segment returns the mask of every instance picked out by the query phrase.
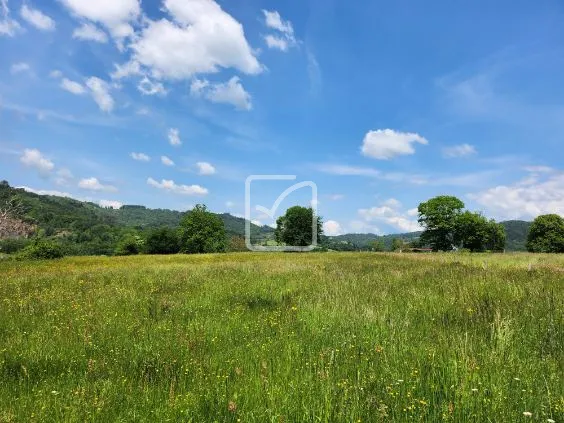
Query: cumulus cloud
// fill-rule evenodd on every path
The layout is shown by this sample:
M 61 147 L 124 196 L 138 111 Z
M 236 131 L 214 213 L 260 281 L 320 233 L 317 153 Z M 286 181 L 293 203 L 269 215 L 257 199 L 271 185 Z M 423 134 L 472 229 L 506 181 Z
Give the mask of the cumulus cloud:
M 76 28 L 73 32 L 72 37 L 76 39 L 87 41 L 92 41 L 100 43 L 107 43 L 108 38 L 105 32 L 94 25 L 90 23 L 83 23 L 80 27 Z
M 24 62 L 19 62 L 21 63 L 17 63 L 13 64 L 10 68 L 10 72 L 13 74 L 16 74 L 24 72 L 29 72 L 31 68 L 30 68 L 29 64 L 28 64 Z
M 90 198 L 85 198 L 71 194 L 71 193 L 54 190 L 40 190 L 36 189 L 26 186 L 19 186 L 15 188 L 27 190 L 26 191 L 33 193 L 39 195 L 44 195 L 62 197 L 71 198 L 79 201 L 83 201 L 94 202 L 103 207 L 110 207 L 116 209 L 118 209 L 124 204 L 120 202 L 113 200 L 94 200 Z
M 28 149 L 26 148 L 20 158 L 20 162 L 26 166 L 34 168 L 40 172 L 40 174 L 45 175 L 49 173 L 53 170 L 55 166 L 53 162 L 45 157 L 38 149 Z
M 173 18 L 154 21 L 147 20 L 147 25 L 139 36 L 131 45 L 133 60 L 148 68 L 155 77 L 174 79 L 186 79 L 200 73 L 214 73 L 223 68 L 234 68 L 246 74 L 259 74 L 263 69 L 246 39 L 242 25 L 222 9 L 219 4 L 212 0 L 164 0 L 164 10 Z
M 34 26 L 38 29 L 45 31 L 51 31 L 55 29 L 56 25 L 54 20 L 40 11 L 31 7 L 24 3 L 20 10 L 20 14 L 22 18 L 30 24 Z
M 129 23 L 137 19 L 141 12 L 141 9 L 139 0 L 98 0 L 94 1 L 90 0 L 61 0 L 62 4 L 66 6 L 74 15 L 80 18 L 84 18 L 90 21 L 98 23 L 106 27 L 115 38 L 122 38 L 133 34 L 133 29 Z
M 330 236 L 334 236 L 341 235 L 343 232 L 341 225 L 336 221 L 334 220 L 329 220 L 323 223 L 323 230 L 325 235 Z
M 408 213 L 403 213 L 401 210 L 401 204 L 398 200 L 391 198 L 381 203 L 380 205 L 369 208 L 363 208 L 358 210 L 359 215 L 366 223 L 378 222 L 383 223 L 405 232 L 412 232 L 421 230 L 422 228 L 416 220 L 409 218 L 413 216 Z
M 114 105 L 114 101 L 112 97 L 109 92 L 109 85 L 104 81 L 96 77 L 89 77 L 86 82 L 86 86 L 90 89 L 90 93 L 95 101 L 98 105 L 100 109 L 105 112 L 112 112 Z
M 476 154 L 477 152 L 474 146 L 464 143 L 466 144 L 456 145 L 451 147 L 447 147 L 443 148 L 443 157 L 448 158 L 457 158 L 470 156 Z
M 81 84 L 75 81 L 70 80 L 66 78 L 63 78 L 60 84 L 61 88 L 73 94 L 77 95 L 81 95 L 85 93 L 86 91 L 85 87 Z
M 165 95 L 167 92 L 164 87 L 162 83 L 158 82 L 152 82 L 149 78 L 145 76 L 139 83 L 137 87 L 140 92 L 145 95 Z
M 111 185 L 105 185 L 101 183 L 96 177 L 81 179 L 78 184 L 78 187 L 86 190 L 93 191 L 115 192 L 118 191 L 116 187 Z
M 411 133 L 401 132 L 390 129 L 369 131 L 365 136 L 361 150 L 364 156 L 382 160 L 388 160 L 397 156 L 404 155 L 411 155 L 415 153 L 415 149 L 413 144 L 419 143 L 425 145 L 429 142 L 417 133 Z
M 130 157 L 138 161 L 148 162 L 150 161 L 150 157 L 147 155 L 143 153 L 139 153 L 134 152 L 130 153 Z
M 73 180 L 74 176 L 70 170 L 65 168 L 62 168 L 57 170 L 55 180 L 55 184 L 65 186 L 69 185 L 72 180 Z
M 499 219 L 531 219 L 539 215 L 552 213 L 564 215 L 564 172 L 555 171 L 547 173 L 532 173 L 514 184 L 508 185 L 501 185 L 476 193 L 469 194 L 468 197 L 484 207 L 486 213 Z
M 206 80 L 194 79 L 191 84 L 190 91 L 193 96 L 198 97 L 203 97 L 212 102 L 230 104 L 241 110 L 251 110 L 252 108 L 251 96 L 243 87 L 238 77 L 234 76 L 231 79 L 224 83 L 211 83 Z
M 207 162 L 199 162 L 195 164 L 198 168 L 198 173 L 201 175 L 211 175 L 216 173 L 216 170 L 214 166 Z
M 205 188 L 198 185 L 178 185 L 172 180 L 162 179 L 160 183 L 152 178 L 147 178 L 147 184 L 153 187 L 166 191 L 178 194 L 185 195 L 204 195 L 208 194 L 208 190 Z
M 166 166 L 173 166 L 175 165 L 174 161 L 169 158 L 166 156 L 161 156 L 161 162 Z
M 182 143 L 180 139 L 179 130 L 175 128 L 170 128 L 168 132 L 168 138 L 170 145 L 175 146 L 180 146 Z
M 263 10 L 266 26 L 271 29 L 277 31 L 277 33 L 264 36 L 265 41 L 268 47 L 272 49 L 277 49 L 285 52 L 297 43 L 294 34 L 293 26 L 290 21 L 284 21 L 278 11 L 271 11 Z

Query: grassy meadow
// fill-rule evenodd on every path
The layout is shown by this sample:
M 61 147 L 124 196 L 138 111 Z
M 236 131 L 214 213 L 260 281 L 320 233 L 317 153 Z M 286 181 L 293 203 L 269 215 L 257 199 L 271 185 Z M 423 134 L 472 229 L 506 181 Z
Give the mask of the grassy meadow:
M 345 253 L 241 253 L 237 254 L 68 258 L 47 262 L 0 261 L 0 422 L 408 422 L 564 422 L 564 257 L 526 254 L 504 255 Z

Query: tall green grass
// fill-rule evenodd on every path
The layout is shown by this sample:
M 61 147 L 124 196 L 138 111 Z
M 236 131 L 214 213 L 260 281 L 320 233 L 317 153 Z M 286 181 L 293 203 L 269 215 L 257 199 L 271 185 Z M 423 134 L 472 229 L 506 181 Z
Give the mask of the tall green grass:
M 344 422 L 433 421 L 474 422 L 564 421 L 564 259 L 556 256 L 526 255 L 433 255 L 349 253 L 289 254 L 246 253 L 217 255 L 72 258 L 49 262 L 0 262 L 0 422 L 100 421 L 117 422 Z

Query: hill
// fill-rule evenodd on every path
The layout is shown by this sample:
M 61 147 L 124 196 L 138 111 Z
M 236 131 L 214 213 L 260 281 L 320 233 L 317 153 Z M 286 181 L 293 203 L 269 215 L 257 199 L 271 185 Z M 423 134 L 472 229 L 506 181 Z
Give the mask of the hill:
M 160 209 L 152 209 L 137 205 L 125 205 L 118 209 L 105 208 L 93 203 L 80 201 L 71 198 L 46 195 L 40 195 L 10 186 L 7 182 L 3 180 L 0 184 L 0 205 L 13 198 L 21 206 L 18 214 L 21 221 L 34 226 L 41 234 L 59 238 L 66 246 L 69 254 L 110 254 L 121 236 L 125 233 L 132 232 L 136 233 L 163 226 L 177 227 L 184 213 L 176 210 Z M 224 213 L 217 215 L 223 220 L 228 237 L 238 236 L 244 238 L 245 228 L 245 219 Z M 251 236 L 255 242 L 271 238 L 273 231 L 271 227 L 251 224 Z

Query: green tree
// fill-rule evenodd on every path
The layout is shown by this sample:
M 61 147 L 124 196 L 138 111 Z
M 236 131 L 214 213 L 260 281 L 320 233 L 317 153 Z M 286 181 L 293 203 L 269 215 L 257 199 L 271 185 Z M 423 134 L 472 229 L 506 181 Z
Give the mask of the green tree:
M 385 251 L 386 248 L 384 242 L 380 240 L 374 240 L 371 244 L 372 250 L 376 252 L 381 252 Z
M 225 251 L 226 243 L 226 237 L 224 223 L 220 217 L 208 211 L 205 205 L 198 204 L 190 211 L 186 213 L 182 218 L 178 232 L 180 247 L 180 252 L 192 254 L 193 253 L 206 253 L 221 252 Z
M 145 243 L 145 250 L 147 254 L 175 254 L 179 252 L 179 242 L 177 233 L 173 228 L 166 227 L 150 230 Z
M 539 216 L 534 220 L 530 228 L 527 239 L 527 250 L 531 252 L 556 253 L 564 253 L 564 219 L 560 216 L 556 214 L 548 214 Z
M 39 238 L 35 238 L 32 243 L 28 245 L 20 251 L 18 257 L 24 259 L 32 259 L 36 260 L 43 259 L 55 259 L 64 257 L 64 252 L 60 244 L 52 240 L 43 239 Z
M 142 250 L 144 243 L 140 236 L 129 233 L 126 233 L 119 241 L 115 249 L 114 254 L 123 256 L 126 255 L 135 255 L 139 254 Z
M 401 252 L 405 247 L 405 243 L 403 239 L 399 238 L 393 238 L 392 241 L 391 246 L 391 250 L 392 252 L 397 251 Z
M 420 204 L 418 208 L 419 216 L 418 221 L 425 229 L 420 239 L 425 243 L 430 245 L 436 251 L 446 251 L 451 250 L 455 243 L 457 220 L 461 213 L 464 207 L 464 203 L 456 197 L 450 196 L 439 196 Z
M 321 217 L 315 215 L 311 207 L 294 206 L 287 209 L 286 214 L 277 218 L 277 227 L 275 231 L 275 238 L 277 242 L 292 246 L 297 246 L 301 247 L 311 245 L 315 229 L 317 232 L 317 239 L 320 239 L 323 233 L 322 226 L 322 221 Z
M 488 234 L 487 249 L 493 251 L 504 251 L 506 244 L 506 232 L 503 224 L 495 222 L 493 219 L 488 222 Z

